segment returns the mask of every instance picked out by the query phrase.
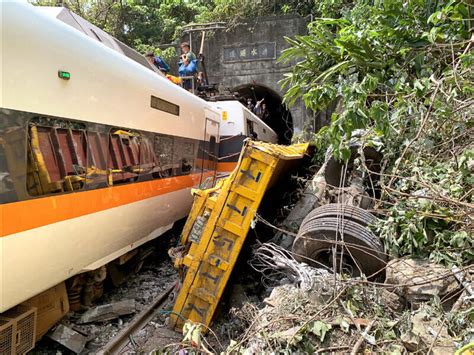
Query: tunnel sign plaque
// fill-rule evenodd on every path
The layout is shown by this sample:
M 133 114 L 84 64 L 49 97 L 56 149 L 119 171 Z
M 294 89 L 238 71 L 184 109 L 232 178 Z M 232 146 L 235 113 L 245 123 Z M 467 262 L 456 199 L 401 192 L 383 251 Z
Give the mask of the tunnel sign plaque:
M 224 47 L 224 62 L 226 63 L 246 61 L 267 60 L 272 60 L 276 59 L 276 42 L 269 42 L 267 43 L 261 43 L 247 44 L 239 46 L 228 46 Z

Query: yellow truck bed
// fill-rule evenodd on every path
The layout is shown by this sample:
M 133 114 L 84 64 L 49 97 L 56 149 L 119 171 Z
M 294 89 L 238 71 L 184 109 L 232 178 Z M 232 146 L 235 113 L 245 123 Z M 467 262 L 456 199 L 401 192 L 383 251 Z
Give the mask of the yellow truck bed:
M 170 317 L 171 325 L 180 328 L 186 319 L 209 326 L 218 304 L 259 206 L 266 191 L 290 162 L 303 158 L 308 147 L 307 143 L 288 146 L 283 146 L 261 142 L 247 141 L 242 150 L 236 169 L 225 179 L 218 182 L 217 186 L 210 189 L 193 191 L 195 198 L 193 206 L 182 233 L 180 255 L 176 256 L 175 264 L 182 272 L 183 281 Z

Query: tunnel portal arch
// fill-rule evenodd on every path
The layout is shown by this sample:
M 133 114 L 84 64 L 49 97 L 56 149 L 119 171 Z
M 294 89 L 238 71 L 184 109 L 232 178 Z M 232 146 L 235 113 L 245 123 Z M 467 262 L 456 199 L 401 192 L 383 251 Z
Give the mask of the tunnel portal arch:
M 263 98 L 269 113 L 266 117 L 263 117 L 264 122 L 272 128 L 278 135 L 280 144 L 290 144 L 293 133 L 293 119 L 291 113 L 283 103 L 283 99 L 279 93 L 272 89 L 262 84 L 249 83 L 249 84 L 238 85 L 232 89 L 232 92 L 237 92 L 242 101 L 246 103 L 248 98 L 251 98 L 254 105 Z

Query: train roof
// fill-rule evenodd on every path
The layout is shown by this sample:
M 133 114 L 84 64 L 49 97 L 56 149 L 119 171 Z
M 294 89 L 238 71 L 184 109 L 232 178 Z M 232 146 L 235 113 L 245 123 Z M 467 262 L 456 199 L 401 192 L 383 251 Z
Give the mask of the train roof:
M 252 120 L 260 125 L 270 132 L 276 135 L 273 129 L 260 118 L 252 112 L 239 101 L 237 100 L 226 100 L 222 101 L 214 101 L 216 102 L 210 101 L 209 103 L 214 107 L 219 110 L 224 111 L 229 111 L 229 114 L 234 115 L 239 115 L 239 117 L 242 121 L 244 118 L 244 112 L 246 112 L 248 117 L 249 115 Z M 243 125 L 239 128 L 243 130 Z
M 124 55 L 160 75 L 163 75 L 158 69 L 149 64 L 145 57 L 136 51 L 93 24 L 68 9 L 64 7 L 57 7 L 39 6 L 35 8 L 45 14 L 55 18 L 83 33 L 106 46 Z

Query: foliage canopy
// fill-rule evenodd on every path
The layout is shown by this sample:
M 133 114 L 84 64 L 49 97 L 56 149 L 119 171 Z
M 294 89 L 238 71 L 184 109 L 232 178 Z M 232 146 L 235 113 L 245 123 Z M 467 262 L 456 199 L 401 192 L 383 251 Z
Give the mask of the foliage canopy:
M 332 17 L 326 17 L 324 12 L 309 25 L 309 35 L 286 39 L 292 46 L 281 55 L 281 61 L 298 59 L 298 63 L 281 83 L 287 90 L 285 100 L 289 105 L 302 98 L 307 108 L 315 112 L 324 109 L 337 99 L 339 108 L 333 115 L 329 126 L 322 128 L 313 138 L 319 146 L 330 145 L 339 159 L 348 160 L 350 153 L 348 146 L 354 132 L 362 130 L 361 145 L 372 145 L 380 139 L 383 143 L 384 162 L 381 177 L 382 200 L 379 206 L 384 208 L 387 218 L 379 227 L 379 233 L 385 238 L 386 246 L 393 254 L 412 254 L 429 256 L 434 259 L 450 263 L 473 262 L 473 237 L 472 232 L 474 152 L 473 138 L 473 61 L 471 27 L 472 16 L 470 4 L 462 1 L 389 0 L 385 1 L 356 1 L 349 9 L 347 4 L 339 3 L 339 9 L 326 7 L 322 10 L 332 12 Z M 326 0 L 320 3 L 335 5 L 335 1 Z
M 62 6 L 66 7 L 140 52 L 156 51 L 168 58 L 175 56 L 174 50 L 163 52 L 159 49 L 161 45 L 165 45 L 179 40 L 182 27 L 187 24 L 220 21 L 228 22 L 230 27 L 249 18 L 274 14 L 294 14 L 307 15 L 311 12 L 316 1 L 312 0 L 299 1 L 295 0 L 175 0 L 103 0 L 99 1 L 89 0 L 29 0 L 36 5 L 45 6 Z

